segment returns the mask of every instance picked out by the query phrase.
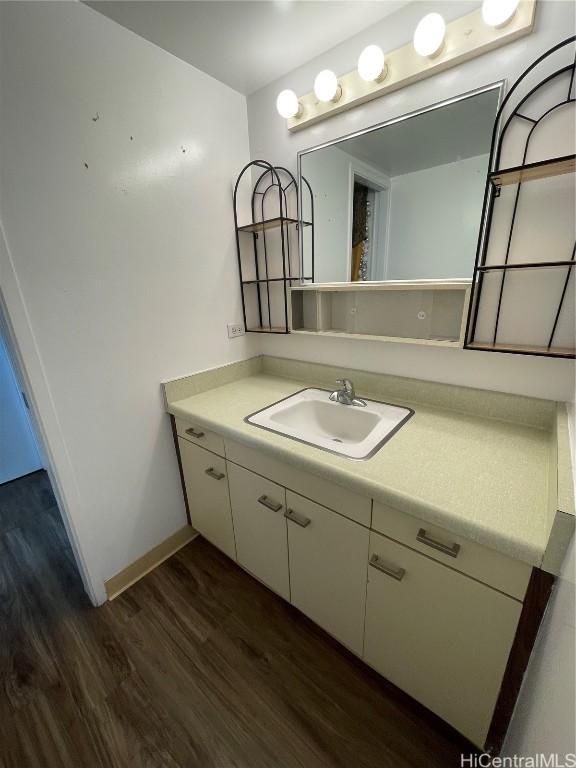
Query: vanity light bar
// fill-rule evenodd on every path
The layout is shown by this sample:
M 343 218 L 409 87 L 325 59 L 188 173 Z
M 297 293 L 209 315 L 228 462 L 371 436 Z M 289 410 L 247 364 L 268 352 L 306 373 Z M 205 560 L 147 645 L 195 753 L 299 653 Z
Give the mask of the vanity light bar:
M 417 53 L 412 42 L 385 55 L 385 76 L 372 81 L 365 81 L 355 70 L 338 78 L 337 82 L 341 91 L 336 101 L 320 101 L 313 91 L 297 99 L 298 113 L 287 119 L 287 127 L 292 132 L 312 125 L 332 115 L 337 114 L 474 58 L 531 33 L 534 22 L 536 0 L 520 0 L 514 16 L 502 27 L 493 27 L 487 24 L 483 17 L 482 10 L 478 9 L 446 25 L 443 45 L 435 57 L 426 57 Z

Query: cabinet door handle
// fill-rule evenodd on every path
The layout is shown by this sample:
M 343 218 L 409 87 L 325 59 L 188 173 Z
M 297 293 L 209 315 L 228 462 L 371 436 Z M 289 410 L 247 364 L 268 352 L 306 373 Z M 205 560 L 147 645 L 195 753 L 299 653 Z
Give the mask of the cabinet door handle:
M 285 511 L 284 516 L 295 523 L 304 528 L 308 526 L 312 520 L 300 514 L 289 508 Z
M 373 554 L 369 561 L 369 565 L 391 577 L 399 581 L 402 580 L 406 572 L 404 568 L 394 568 L 385 564 L 377 554 Z
M 258 498 L 258 502 L 267 508 L 274 512 L 277 512 L 281 510 L 283 505 L 281 503 L 277 503 L 272 500 L 266 495 L 263 495 Z
M 198 431 L 193 428 L 189 428 L 185 430 L 187 435 L 188 434 L 197 439 L 204 437 L 205 433 L 202 431 Z
M 417 535 L 417 541 L 441 552 L 449 556 L 456 558 L 458 556 L 461 546 L 455 542 L 451 545 L 444 544 L 430 537 L 424 528 L 420 528 Z
M 211 477 L 216 480 L 220 480 L 224 478 L 226 474 L 218 472 L 213 468 L 215 467 L 209 467 L 209 468 L 205 470 L 205 474 L 209 475 Z

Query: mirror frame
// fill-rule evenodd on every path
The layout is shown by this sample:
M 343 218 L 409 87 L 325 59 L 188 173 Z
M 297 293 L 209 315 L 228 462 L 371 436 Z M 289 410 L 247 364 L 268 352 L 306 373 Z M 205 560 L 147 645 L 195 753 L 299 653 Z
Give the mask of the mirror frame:
M 318 150 L 326 148 L 365 134 L 412 118 L 426 113 L 473 97 L 492 90 L 498 90 L 498 98 L 495 116 L 495 122 L 506 91 L 507 79 L 502 79 L 463 93 L 457 96 L 436 102 L 429 105 L 390 119 L 333 139 L 297 152 L 298 207 L 299 230 L 298 247 L 300 266 L 300 275 L 304 274 L 304 264 L 303 241 L 301 234 L 303 231 L 302 220 L 302 158 L 306 155 Z M 359 281 L 344 281 L 334 284 L 341 286 L 357 286 Z M 368 283 L 372 285 L 384 284 L 391 281 L 360 281 L 364 284 Z M 327 285 L 319 282 L 306 283 L 300 279 L 300 284 Z M 493 144 L 496 131 L 492 132 L 491 144 Z M 437 282 L 446 282 L 443 279 Z M 469 280 L 472 281 L 472 274 Z

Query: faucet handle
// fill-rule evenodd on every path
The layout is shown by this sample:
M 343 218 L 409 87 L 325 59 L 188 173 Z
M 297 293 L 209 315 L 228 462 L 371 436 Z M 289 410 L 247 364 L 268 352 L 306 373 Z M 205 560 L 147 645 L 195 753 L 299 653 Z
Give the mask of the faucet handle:
M 353 396 L 354 392 L 354 387 L 352 382 L 345 378 L 337 379 L 335 382 L 343 387 L 347 394 Z

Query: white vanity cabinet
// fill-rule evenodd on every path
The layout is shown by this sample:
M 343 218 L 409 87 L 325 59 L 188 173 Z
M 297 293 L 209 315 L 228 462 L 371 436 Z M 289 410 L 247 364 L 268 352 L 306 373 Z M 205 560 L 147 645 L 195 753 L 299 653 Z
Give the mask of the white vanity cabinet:
M 493 738 L 493 718 L 510 657 L 533 572 L 531 566 L 366 497 L 265 454 L 197 427 L 191 435 L 185 423 L 178 423 L 177 437 L 192 523 L 198 531 L 276 593 L 288 601 L 398 687 L 445 720 L 481 749 Z M 210 444 L 215 452 L 204 449 L 203 445 Z
M 355 653 L 361 656 L 363 644 L 367 562 L 369 539 L 369 529 L 291 491 L 287 491 L 286 496 L 290 569 L 291 603 Z
M 366 612 L 364 659 L 385 677 L 452 725 L 477 745 L 484 745 L 522 608 L 522 603 L 381 535 L 371 531 Z
M 290 601 L 290 587 L 288 569 L 288 546 L 285 513 L 285 488 L 248 470 L 229 462 L 228 467 L 230 491 L 238 563 L 285 599 Z
M 230 504 L 226 462 L 222 457 L 179 437 L 178 442 L 191 521 L 194 528 L 213 544 L 231 558 L 236 559 L 235 543 Z

